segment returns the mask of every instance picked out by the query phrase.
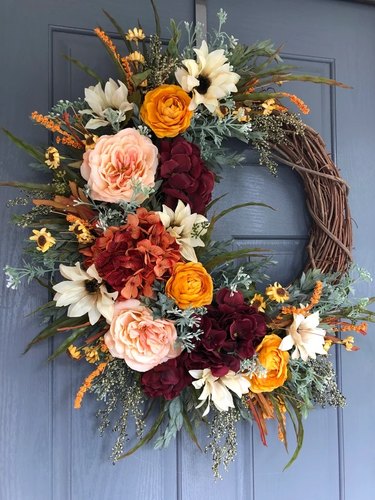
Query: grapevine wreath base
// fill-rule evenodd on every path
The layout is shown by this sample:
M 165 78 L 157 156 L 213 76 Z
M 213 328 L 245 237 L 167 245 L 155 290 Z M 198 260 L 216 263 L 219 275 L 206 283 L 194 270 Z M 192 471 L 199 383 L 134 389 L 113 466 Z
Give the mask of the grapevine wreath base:
M 33 166 L 50 176 L 40 183 L 2 182 L 20 188 L 24 194 L 9 204 L 34 204 L 25 214 L 13 216 L 16 226 L 30 229 L 23 268 L 5 267 L 9 287 L 16 290 L 21 280 L 36 280 L 50 290 L 50 300 L 37 311 L 45 325 L 25 349 L 53 337 L 55 349 L 50 360 L 66 352 L 74 363 L 85 360 L 92 368 L 75 396 L 75 408 L 80 408 L 86 394 L 91 391 L 102 404 L 97 413 L 100 432 L 111 427 L 118 435 L 111 455 L 114 462 L 153 440 L 156 449 L 166 447 L 183 427 L 200 449 L 196 433 L 199 425 L 207 426 L 208 442 L 201 445 L 212 454 L 214 476 L 236 456 L 236 426 L 240 419 L 255 423 L 265 444 L 268 419 L 277 421 L 280 439 L 287 449 L 287 430 L 295 429 L 297 446 L 287 465 L 295 460 L 303 442 L 303 419 L 314 406 L 344 406 L 345 399 L 337 385 L 331 355 L 335 347 L 355 351 L 353 332 L 366 334 L 366 322 L 374 318 L 368 306 L 372 299 L 355 300 L 349 295 L 356 278 L 369 278 L 364 270 L 352 267 L 352 233 L 347 184 L 342 179 L 319 134 L 303 123 L 299 114 L 288 108 L 288 103 L 306 115 L 308 106 L 282 87 L 291 79 L 344 87 L 334 80 L 295 74 L 269 41 L 246 47 L 222 30 L 227 14 L 218 12 L 219 26 L 201 43 L 201 26 L 171 21 L 169 42 L 162 44 L 159 19 L 153 1 L 157 32 L 147 38 L 140 26 L 124 32 L 115 19 L 105 13 L 118 32 L 120 49 L 100 27 L 94 30 L 113 62 L 117 75 L 100 76 L 76 59 L 70 59 L 96 81 L 84 91 L 84 100 L 58 102 L 46 116 L 34 111 L 30 118 L 53 134 L 53 143 L 46 149 L 29 145 L 6 130 L 8 136 L 33 157 Z M 254 205 L 269 209 L 267 204 L 249 201 L 218 213 L 211 193 L 225 168 L 240 167 L 243 158 L 228 147 L 230 137 L 244 142 L 259 151 L 259 161 L 275 175 L 280 162 L 294 168 L 302 178 L 312 224 L 305 271 L 292 284 L 268 283 L 266 272 L 271 260 L 260 249 L 248 248 L 233 251 L 231 241 L 214 241 L 213 230 L 225 215 L 240 208 L 250 211 Z M 135 419 L 137 436 L 128 436 L 128 420 Z M 181 31 L 187 32 L 188 45 L 180 47 Z
M 306 196 L 307 208 L 312 220 L 312 224 L 310 232 L 310 240 L 307 246 L 308 259 L 306 265 L 306 270 L 318 268 L 325 273 L 339 272 L 341 275 L 347 272 L 352 262 L 352 226 L 348 198 L 348 185 L 340 176 L 338 170 L 326 148 L 324 141 L 316 131 L 306 125 L 305 126 L 303 135 L 298 135 L 292 130 L 288 131 L 287 139 L 281 144 L 273 144 L 274 158 L 296 170 L 302 179 Z

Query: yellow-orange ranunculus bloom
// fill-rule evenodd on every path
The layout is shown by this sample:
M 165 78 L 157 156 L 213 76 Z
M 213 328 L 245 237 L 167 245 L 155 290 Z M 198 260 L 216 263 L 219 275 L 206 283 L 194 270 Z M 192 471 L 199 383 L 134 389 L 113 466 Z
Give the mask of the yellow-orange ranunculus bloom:
M 213 283 L 211 277 L 201 263 L 190 262 L 188 263 L 177 263 L 173 271 L 171 278 L 167 281 L 166 288 L 166 294 L 175 300 L 178 306 L 182 309 L 186 309 L 190 307 L 200 307 L 211 304 L 213 296 Z
M 146 94 L 145 99 L 140 111 L 140 116 L 143 122 L 155 133 L 158 138 L 170 137 L 174 137 L 182 133 L 189 127 L 193 112 L 189 110 L 189 106 L 191 99 L 187 93 L 180 87 L 176 85 L 162 85 L 150 91 Z
M 287 378 L 287 366 L 289 359 L 289 354 L 286 352 L 278 349 L 282 339 L 275 334 L 271 334 L 264 337 L 263 341 L 259 345 L 257 349 L 258 359 L 261 364 L 267 371 L 266 376 L 262 377 L 255 375 L 252 376 L 250 380 L 250 388 L 253 393 L 270 392 L 284 384 Z

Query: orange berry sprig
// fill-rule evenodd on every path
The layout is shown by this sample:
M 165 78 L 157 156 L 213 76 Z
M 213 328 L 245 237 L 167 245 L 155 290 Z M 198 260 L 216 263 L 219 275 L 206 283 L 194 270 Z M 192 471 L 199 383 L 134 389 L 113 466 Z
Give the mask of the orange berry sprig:
M 293 94 L 283 92 L 282 95 L 282 97 L 286 97 L 290 99 L 290 101 L 294 103 L 300 110 L 303 114 L 308 114 L 310 113 L 310 109 L 304 102 L 304 101 L 295 95 Z
M 32 120 L 38 124 L 44 127 L 53 133 L 59 134 L 61 135 L 56 137 L 56 143 L 61 143 L 68 146 L 72 147 L 76 149 L 82 149 L 84 146 L 78 138 L 78 140 L 70 134 L 61 128 L 61 125 L 48 117 L 41 114 L 34 110 L 31 115 Z
M 321 298 L 322 293 L 323 289 L 323 284 L 321 281 L 317 281 L 315 285 L 314 290 L 309 303 L 306 307 L 299 308 L 292 306 L 283 306 L 281 311 L 283 315 L 290 314 L 301 314 L 306 315 L 314 306 L 318 304 Z
M 79 409 L 81 406 L 83 398 L 88 389 L 90 388 L 95 378 L 96 378 L 103 372 L 106 367 L 108 363 L 104 362 L 99 364 L 97 368 L 87 377 L 82 385 L 78 391 L 75 399 L 74 406 L 75 409 Z

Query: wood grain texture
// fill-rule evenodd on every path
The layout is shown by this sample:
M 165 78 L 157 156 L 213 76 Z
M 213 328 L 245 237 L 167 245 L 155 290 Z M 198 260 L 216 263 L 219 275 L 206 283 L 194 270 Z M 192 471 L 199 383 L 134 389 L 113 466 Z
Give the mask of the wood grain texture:
M 295 83 L 292 90 L 311 106 L 312 112 L 306 121 L 322 134 L 337 161 L 342 175 L 351 185 L 350 201 L 353 218 L 358 226 L 354 229 L 355 261 L 366 268 L 374 275 L 374 266 L 371 247 L 375 239 L 374 209 L 372 205 L 372 195 L 375 184 L 372 156 L 374 125 L 374 104 L 373 93 L 374 67 L 367 64 L 373 58 L 375 9 L 364 5 L 335 1 L 314 0 L 278 2 L 266 0 L 255 7 L 244 1 L 236 2 L 236 6 L 224 6 L 229 14 L 227 29 L 246 41 L 270 38 L 277 44 L 285 43 L 288 60 L 295 60 L 297 65 L 305 67 L 304 58 L 321 62 L 318 72 L 324 69 L 321 74 L 334 77 L 354 87 L 351 91 L 328 89 L 319 97 L 318 86 Z M 321 500 L 341 499 L 373 499 L 375 464 L 374 450 L 365 443 L 374 442 L 375 435 L 371 422 L 375 404 L 371 392 L 375 382 L 373 356 L 375 345 L 372 324 L 367 338 L 358 340 L 361 350 L 358 354 L 342 352 L 342 376 L 343 390 L 348 399 L 348 406 L 341 412 L 317 410 L 310 416 L 306 426 L 306 442 L 300 458 L 290 471 L 281 474 L 280 458 L 282 453 L 255 446 L 255 499 L 260 500 L 274 498 L 289 498 L 316 498 L 316 490 L 305 482 L 306 470 L 312 479 L 318 462 L 320 474 L 324 474 L 318 496 Z M 208 24 L 215 22 L 215 13 L 222 5 L 221 1 L 209 0 Z M 374 286 L 369 284 L 358 287 L 357 296 L 374 296 Z

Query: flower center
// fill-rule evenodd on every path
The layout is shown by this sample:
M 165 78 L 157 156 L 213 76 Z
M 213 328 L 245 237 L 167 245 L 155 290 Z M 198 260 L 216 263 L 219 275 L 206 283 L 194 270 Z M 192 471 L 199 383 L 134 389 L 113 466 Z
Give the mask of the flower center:
M 42 235 L 38 237 L 37 244 L 41 247 L 42 247 L 46 244 L 47 240 L 46 240 L 45 236 Z
M 198 79 L 199 81 L 199 86 L 195 87 L 195 89 L 198 93 L 203 94 L 205 94 L 210 86 L 211 85 L 211 81 L 210 80 L 207 76 L 203 75 L 199 75 Z
M 281 296 L 285 296 L 286 294 L 286 292 L 284 288 L 278 288 L 277 291 L 277 295 Z
M 85 280 L 85 288 L 88 293 L 96 293 L 100 285 L 96 279 L 92 279 L 94 280 Z
M 55 160 L 55 154 L 50 152 L 48 155 L 49 159 L 50 162 L 51 160 L 51 162 Z

